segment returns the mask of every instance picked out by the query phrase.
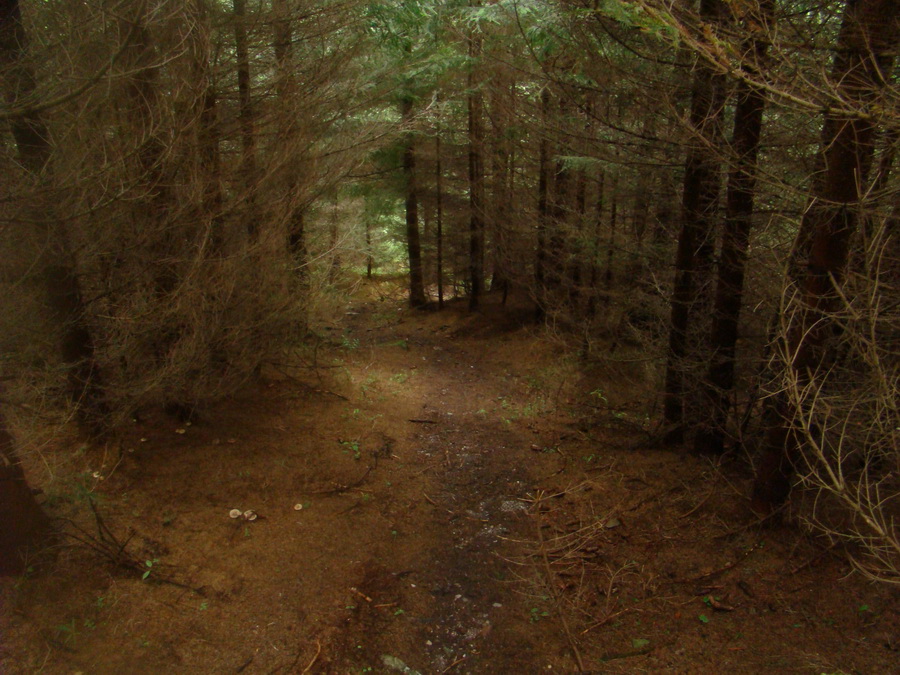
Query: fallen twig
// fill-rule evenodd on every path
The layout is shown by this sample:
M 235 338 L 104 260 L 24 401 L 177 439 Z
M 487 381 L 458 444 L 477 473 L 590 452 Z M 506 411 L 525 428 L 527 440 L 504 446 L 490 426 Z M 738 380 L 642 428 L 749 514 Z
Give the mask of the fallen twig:
M 441 671 L 442 675 L 448 672 L 464 661 L 468 658 L 464 655 L 458 658 L 443 670 Z
M 309 672 L 312 668 L 319 656 L 321 652 L 321 644 L 317 638 L 316 643 L 317 649 L 315 654 L 312 659 L 306 667 L 301 671 L 301 675 Z
M 576 641 L 569 627 L 561 601 L 558 595 L 543 536 L 539 514 L 535 519 L 539 548 L 547 577 L 547 586 L 557 605 L 560 609 L 560 619 L 571 647 L 580 673 L 586 670 L 579 648 Z M 535 505 L 539 505 L 543 498 L 543 491 L 539 491 L 534 500 Z

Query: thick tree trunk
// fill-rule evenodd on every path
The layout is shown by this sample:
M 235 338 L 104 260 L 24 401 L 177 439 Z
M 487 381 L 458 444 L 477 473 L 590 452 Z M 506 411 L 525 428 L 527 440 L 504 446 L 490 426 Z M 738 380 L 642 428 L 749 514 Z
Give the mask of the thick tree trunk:
M 469 147 L 468 154 L 470 218 L 469 247 L 469 275 L 470 283 L 469 310 L 478 309 L 485 282 L 484 271 L 484 212 L 485 198 L 483 154 L 484 141 L 483 112 L 483 97 L 476 75 L 477 65 L 473 62 L 481 57 L 481 39 L 479 35 L 469 35 L 469 56 L 473 63 L 470 67 L 467 78 L 469 91 L 467 98 Z
M 690 125 L 697 138 L 686 159 L 682 202 L 682 224 L 675 261 L 675 279 L 671 299 L 671 313 L 664 402 L 664 416 L 668 429 L 664 440 L 671 445 L 683 442 L 686 427 L 695 425 L 695 410 L 686 410 L 685 399 L 690 390 L 686 377 L 687 371 L 696 367 L 701 355 L 691 336 L 701 333 L 695 326 L 702 314 L 697 306 L 712 264 L 714 229 L 718 208 L 720 185 L 720 150 L 723 146 L 721 129 L 725 100 L 725 76 L 715 72 L 698 58 L 693 84 Z M 721 0 L 700 0 L 700 19 L 712 25 L 721 24 L 727 11 Z
M 0 576 L 18 575 L 25 571 L 28 552 L 34 549 L 49 532 L 49 520 L 37 503 L 26 481 L 16 455 L 12 437 L 6 425 L 4 417 L 0 413 Z
M 839 305 L 838 288 L 842 282 L 848 258 L 850 240 L 858 227 L 861 202 L 874 149 L 875 130 L 869 115 L 844 115 L 828 112 L 823 127 L 820 164 L 822 171 L 803 219 L 800 236 L 809 236 L 809 251 L 806 268 L 798 284 L 800 310 L 783 341 L 782 352 L 791 356 L 790 377 L 797 383 L 796 392 L 781 391 L 770 399 L 766 444 L 758 465 L 752 496 L 752 507 L 759 515 L 768 515 L 784 503 L 790 492 L 795 460 L 803 431 L 795 426 L 799 392 L 815 376 L 827 348 L 826 342 L 832 328 L 831 312 Z M 894 0 L 848 0 L 835 52 L 831 80 L 840 99 L 838 109 L 865 109 L 876 98 L 893 66 L 893 52 L 900 41 L 900 5 Z
M 51 216 L 40 220 L 53 223 L 47 227 L 46 237 L 50 243 L 44 254 L 43 277 L 49 308 L 61 332 L 59 346 L 62 360 L 68 371 L 68 391 L 71 401 L 77 405 L 79 421 L 91 432 L 99 431 L 107 410 L 95 361 L 93 338 L 85 322 L 86 311 L 65 227 L 61 221 L 54 221 Z M 0 69 L 6 72 L 3 94 L 10 111 L 22 107 L 22 115 L 12 118 L 10 125 L 22 166 L 39 181 L 43 178 L 51 155 L 51 148 L 49 132 L 39 112 L 26 107 L 37 88 L 34 74 L 25 62 L 28 42 L 22 19 L 18 0 L 0 0 Z
M 765 103 L 764 91 L 743 79 L 738 86 L 731 151 L 735 162 L 729 173 L 726 201 L 726 212 L 716 291 L 710 342 L 711 351 L 709 368 L 702 386 L 701 417 L 706 419 L 698 428 L 694 447 L 697 452 L 717 454 L 724 450 L 725 426 L 729 409 L 729 396 L 734 384 L 735 354 L 754 204 L 757 160 Z M 774 9 L 774 0 L 764 0 L 760 4 L 760 14 L 752 19 L 760 27 L 758 35 L 746 42 L 744 69 L 749 76 L 759 77 L 768 45 L 768 29 Z
M 403 171 L 406 182 L 406 227 L 409 268 L 410 293 L 409 298 L 410 305 L 415 308 L 423 307 L 426 303 L 421 252 L 420 235 L 418 221 L 418 197 L 416 175 L 415 140 L 413 133 L 410 129 L 407 133 L 406 143 L 403 154 Z M 408 97 L 403 99 L 401 106 L 402 119 L 405 127 L 410 128 L 412 121 L 412 100 Z

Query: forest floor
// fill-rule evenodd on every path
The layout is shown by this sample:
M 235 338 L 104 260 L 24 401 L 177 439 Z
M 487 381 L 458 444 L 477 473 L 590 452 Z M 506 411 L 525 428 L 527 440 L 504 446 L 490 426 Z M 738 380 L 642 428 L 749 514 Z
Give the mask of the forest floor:
M 185 426 L 162 416 L 139 420 L 114 446 L 44 449 L 29 469 L 49 511 L 87 543 L 64 538 L 52 564 L 0 585 L 0 673 L 422 673 L 879 673 L 898 672 L 900 637 L 897 594 L 854 575 L 841 556 L 791 527 L 760 529 L 748 515 L 746 464 L 736 458 L 722 463 L 650 446 L 648 363 L 620 351 L 587 370 L 529 322 L 527 307 L 502 308 L 493 296 L 476 315 L 452 304 L 444 312 L 411 312 L 395 285 L 364 283 L 342 307 L 313 327 L 323 340 L 243 394 Z M 235 509 L 256 511 L 256 520 L 228 516 Z

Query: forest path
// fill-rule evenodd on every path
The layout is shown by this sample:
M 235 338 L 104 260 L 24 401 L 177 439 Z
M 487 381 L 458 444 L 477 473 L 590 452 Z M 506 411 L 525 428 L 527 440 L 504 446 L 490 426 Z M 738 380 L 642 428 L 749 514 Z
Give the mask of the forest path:
M 900 619 L 896 592 L 851 576 L 848 564 L 789 528 L 761 531 L 750 522 L 740 494 L 748 479 L 739 462 L 715 464 L 690 454 L 635 447 L 646 436 L 647 418 L 641 403 L 642 362 L 616 365 L 610 360 L 594 376 L 531 329 L 529 307 L 504 308 L 491 296 L 480 314 L 454 303 L 441 312 L 410 312 L 395 283 L 362 284 L 343 307 L 334 302 L 312 325 L 320 340 L 235 398 L 207 411 L 191 426 L 152 412 L 125 430 L 118 446 L 60 445 L 43 453 L 57 473 L 42 478 L 39 462 L 27 468 L 44 492 L 44 509 L 82 538 L 66 541 L 51 564 L 21 579 L 0 580 L 0 672 L 52 675 L 97 674 L 393 675 L 682 672 L 686 673 L 895 672 Z
M 557 625 L 545 619 L 547 598 L 541 599 L 523 544 L 534 537 L 533 523 L 527 514 L 538 476 L 556 469 L 560 460 L 536 452 L 543 447 L 532 423 L 537 411 L 547 406 L 546 394 L 525 383 L 536 361 L 523 353 L 524 342 L 509 337 L 527 318 L 527 311 L 511 312 L 498 322 L 499 307 L 490 307 L 490 327 L 481 314 L 469 316 L 458 310 L 373 326 L 377 305 L 354 305 L 342 340 L 364 350 L 381 349 L 377 360 L 354 358 L 348 372 L 359 388 L 371 382 L 394 382 L 390 396 L 366 395 L 370 411 L 387 435 L 397 439 L 392 449 L 397 462 L 420 467 L 418 480 L 398 488 L 396 510 L 405 514 L 398 528 L 414 534 L 370 563 L 373 569 L 360 592 L 371 598 L 391 585 L 391 598 L 404 613 L 385 621 L 384 612 L 360 613 L 342 638 L 353 646 L 342 651 L 358 664 L 376 662 L 375 672 L 465 673 L 536 672 L 557 667 L 558 671 L 570 671 L 573 664 L 563 655 L 567 647 Z

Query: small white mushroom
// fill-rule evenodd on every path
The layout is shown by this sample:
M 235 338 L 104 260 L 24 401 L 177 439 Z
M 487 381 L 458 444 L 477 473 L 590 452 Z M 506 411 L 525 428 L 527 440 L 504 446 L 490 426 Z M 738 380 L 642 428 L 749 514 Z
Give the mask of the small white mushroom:
M 236 508 L 230 510 L 229 515 L 230 518 L 235 519 L 239 518 L 243 515 L 241 510 Z
M 257 513 L 253 510 L 247 510 L 242 514 L 245 520 L 252 521 L 258 518 Z
M 303 505 L 302 503 L 298 503 L 293 506 L 293 508 L 294 510 L 299 511 L 303 509 Z

